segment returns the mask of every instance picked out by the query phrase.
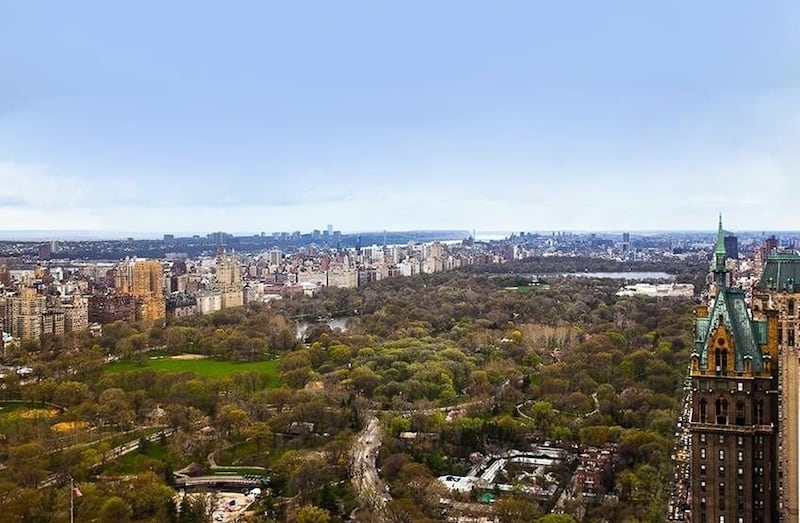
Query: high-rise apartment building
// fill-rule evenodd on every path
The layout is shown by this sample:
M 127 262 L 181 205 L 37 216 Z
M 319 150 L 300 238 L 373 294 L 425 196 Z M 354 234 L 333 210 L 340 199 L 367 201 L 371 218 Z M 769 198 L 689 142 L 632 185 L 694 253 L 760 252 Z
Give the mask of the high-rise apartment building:
M 800 291 L 800 257 L 796 254 L 777 254 L 773 251 L 765 260 L 761 277 L 753 293 L 753 314 L 767 318 L 774 317 L 777 325 L 775 331 L 779 361 L 779 416 L 778 423 L 779 449 L 778 462 L 780 483 L 778 489 L 782 522 L 797 523 L 800 517 L 800 462 L 800 367 Z
M 42 316 L 46 309 L 46 300 L 45 296 L 39 295 L 35 289 L 31 288 L 22 288 L 17 296 L 8 297 L 6 300 L 6 329 L 12 336 L 25 339 L 38 339 L 42 333 Z
M 692 452 L 691 467 L 691 499 L 692 521 L 699 523 L 769 523 L 778 521 L 778 437 L 778 322 L 774 315 L 767 316 L 765 320 L 755 320 L 750 316 L 744 290 L 728 286 L 724 235 L 720 221 L 714 256 L 714 286 L 713 303 L 708 307 L 698 307 L 695 330 L 695 349 L 691 357 L 692 415 L 690 426 Z
M 163 289 L 164 281 L 162 264 L 156 260 L 127 260 L 117 265 L 115 276 L 115 285 L 117 292 L 133 296 L 136 304 L 136 320 L 150 322 L 164 319 L 166 315 L 166 307 Z
M 221 249 L 218 253 L 216 263 L 216 275 L 217 283 L 221 296 L 221 308 L 225 308 L 241 306 L 244 304 L 243 297 L 243 289 L 240 264 L 235 256 L 227 256 Z

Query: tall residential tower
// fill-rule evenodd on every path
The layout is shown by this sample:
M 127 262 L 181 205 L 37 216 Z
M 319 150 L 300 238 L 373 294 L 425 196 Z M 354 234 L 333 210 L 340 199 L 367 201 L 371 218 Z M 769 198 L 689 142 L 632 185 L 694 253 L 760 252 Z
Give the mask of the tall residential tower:
M 695 349 L 691 357 L 692 415 L 690 430 L 692 439 L 691 488 L 692 521 L 698 523 L 770 523 L 778 521 L 777 487 L 778 483 L 777 451 L 778 387 L 777 321 L 773 315 L 765 321 L 756 321 L 751 317 L 743 290 L 728 285 L 724 236 L 720 220 L 714 256 L 714 298 L 710 306 L 697 308 L 695 332 Z

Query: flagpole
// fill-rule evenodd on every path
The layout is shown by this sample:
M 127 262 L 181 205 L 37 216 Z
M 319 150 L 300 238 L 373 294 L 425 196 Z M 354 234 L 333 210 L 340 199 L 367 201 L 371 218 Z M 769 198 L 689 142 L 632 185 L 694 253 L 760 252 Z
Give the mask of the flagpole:
M 74 478 L 70 477 L 70 523 L 74 523 L 74 486 L 73 479 Z

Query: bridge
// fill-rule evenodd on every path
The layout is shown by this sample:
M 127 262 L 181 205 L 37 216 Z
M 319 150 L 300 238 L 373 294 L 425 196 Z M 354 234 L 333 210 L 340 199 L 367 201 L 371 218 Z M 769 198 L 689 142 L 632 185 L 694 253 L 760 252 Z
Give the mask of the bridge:
M 183 488 L 201 486 L 231 486 L 235 487 L 248 486 L 258 486 L 264 484 L 260 477 L 254 478 L 246 478 L 241 476 L 223 475 L 215 475 L 213 476 L 181 477 L 176 477 L 174 481 L 176 487 Z

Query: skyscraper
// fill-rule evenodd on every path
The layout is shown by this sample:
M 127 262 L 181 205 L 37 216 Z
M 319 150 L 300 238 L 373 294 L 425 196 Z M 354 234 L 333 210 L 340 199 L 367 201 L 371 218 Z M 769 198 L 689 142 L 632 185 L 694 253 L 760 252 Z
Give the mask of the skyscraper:
M 778 389 L 777 318 L 773 315 L 764 320 L 754 320 L 749 314 L 744 291 L 728 285 L 724 236 L 720 217 L 713 267 L 715 295 L 710 306 L 697 307 L 695 332 L 695 349 L 691 357 L 692 415 L 690 426 L 692 454 L 691 467 L 691 499 L 692 521 L 703 523 L 769 523 L 778 521 L 778 480 L 777 453 Z

